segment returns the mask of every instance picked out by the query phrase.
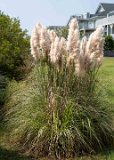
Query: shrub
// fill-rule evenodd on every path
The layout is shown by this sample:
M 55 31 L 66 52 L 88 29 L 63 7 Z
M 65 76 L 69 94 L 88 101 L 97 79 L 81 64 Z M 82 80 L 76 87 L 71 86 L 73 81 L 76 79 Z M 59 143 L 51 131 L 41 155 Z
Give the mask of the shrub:
M 0 12 L 0 72 L 1 72 L 12 78 L 21 79 L 26 72 L 28 67 L 29 68 L 30 68 L 31 59 L 30 56 L 30 46 L 29 41 L 30 37 L 27 35 L 27 31 L 25 29 L 23 32 L 20 26 L 20 22 L 19 20 L 15 18 L 11 18 L 7 15 L 3 14 L 5 13 Z M 28 63 L 25 62 L 29 61 L 29 65 L 30 66 L 27 66 Z
M 106 50 L 112 50 L 110 51 L 114 50 L 114 41 L 112 36 L 107 36 L 105 37 L 104 50 L 108 51 Z
M 59 37 L 62 37 L 67 38 L 68 34 L 68 28 L 66 27 L 62 27 L 62 28 L 57 30 L 56 32 Z
M 90 153 L 104 148 L 105 146 L 112 145 L 112 120 L 109 108 L 102 90 L 99 86 L 97 74 L 103 55 L 103 47 L 102 28 L 98 28 L 90 37 L 88 41 L 84 37 L 82 40 L 80 45 L 80 40 L 79 36 L 78 25 L 75 19 L 73 19 L 70 24 L 67 44 L 64 38 L 59 39 L 53 31 L 48 31 L 38 24 L 33 31 L 31 39 L 31 48 L 33 57 L 37 60 L 37 64 L 33 73 L 26 82 L 21 84 L 21 89 L 19 89 L 20 83 L 15 85 L 17 89 L 14 90 L 12 94 L 9 92 L 11 96 L 6 105 L 8 110 L 6 117 L 10 126 L 12 139 L 16 138 L 16 139 L 23 147 L 27 154 L 31 154 L 37 157 L 47 155 L 56 157 L 58 159 L 79 155 L 85 152 Z M 10 89 L 14 88 L 11 84 Z

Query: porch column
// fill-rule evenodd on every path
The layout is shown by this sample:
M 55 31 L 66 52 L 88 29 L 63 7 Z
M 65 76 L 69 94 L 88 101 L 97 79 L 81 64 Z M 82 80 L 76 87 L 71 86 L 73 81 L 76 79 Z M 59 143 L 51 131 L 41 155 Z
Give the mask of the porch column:
M 113 24 L 110 25 L 111 30 L 111 34 L 113 34 Z

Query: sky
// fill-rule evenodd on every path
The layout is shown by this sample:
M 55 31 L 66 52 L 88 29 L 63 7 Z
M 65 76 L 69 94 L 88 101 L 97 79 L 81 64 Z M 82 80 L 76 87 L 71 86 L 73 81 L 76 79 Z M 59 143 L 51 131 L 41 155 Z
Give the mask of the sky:
M 87 12 L 94 13 L 96 10 L 100 2 L 109 3 L 114 3 L 114 0 L 71 0 L 0 0 L 0 10 L 12 17 L 20 18 L 21 26 L 23 29 L 27 29 L 31 34 L 32 29 L 37 22 L 39 22 L 44 25 L 47 26 L 54 25 L 58 25 L 63 26 L 61 25 L 66 25 L 71 15 L 78 14 L 83 14 Z

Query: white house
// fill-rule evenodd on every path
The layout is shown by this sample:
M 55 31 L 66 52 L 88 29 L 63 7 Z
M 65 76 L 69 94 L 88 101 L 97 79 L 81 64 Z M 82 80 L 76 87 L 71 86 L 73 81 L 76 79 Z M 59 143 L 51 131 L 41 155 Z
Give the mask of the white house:
M 96 10 L 95 14 L 90 14 L 89 12 L 84 15 L 80 14 L 82 15 L 75 15 L 71 16 L 67 24 L 68 25 L 71 19 L 76 17 L 78 19 L 80 31 L 82 34 L 86 34 L 88 37 L 95 29 L 95 28 L 99 26 L 100 25 L 104 27 L 104 34 L 107 35 L 111 35 L 114 39 L 114 3 L 100 3 L 97 9 Z

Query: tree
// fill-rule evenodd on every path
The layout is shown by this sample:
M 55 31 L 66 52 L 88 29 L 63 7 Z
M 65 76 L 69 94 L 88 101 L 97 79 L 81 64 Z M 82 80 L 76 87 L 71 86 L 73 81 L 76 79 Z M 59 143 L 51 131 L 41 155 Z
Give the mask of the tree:
M 66 27 L 62 27 L 62 28 L 57 30 L 56 32 L 59 37 L 64 37 L 66 39 L 68 35 L 68 28 Z
M 113 37 L 109 35 L 110 36 L 107 36 L 105 37 L 104 50 L 114 50 L 114 42 Z
M 28 59 L 30 59 L 30 48 L 29 39 L 30 39 L 28 35 L 27 34 L 27 30 L 25 30 L 23 31 L 20 26 L 20 22 L 19 20 L 15 18 L 11 18 L 7 15 L 0 11 L 0 72 L 2 72 L 8 75 L 9 77 L 19 79 L 23 74 L 25 70 L 26 66 L 25 61 Z

